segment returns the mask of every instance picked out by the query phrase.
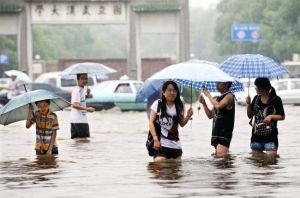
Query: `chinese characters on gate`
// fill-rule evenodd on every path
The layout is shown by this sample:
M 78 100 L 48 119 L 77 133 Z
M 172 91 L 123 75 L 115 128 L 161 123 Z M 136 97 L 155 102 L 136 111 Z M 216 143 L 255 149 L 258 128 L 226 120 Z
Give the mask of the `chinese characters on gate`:
M 59 22 L 63 23 L 72 22 L 76 23 L 77 22 L 81 22 L 84 20 L 89 20 L 90 22 L 102 20 L 110 21 L 119 20 L 125 20 L 125 3 L 119 2 L 94 2 L 86 3 L 74 2 L 70 3 L 66 2 L 59 3 L 57 2 L 53 3 L 49 2 L 44 2 L 40 3 L 32 3 L 31 8 L 32 21 L 37 23 L 42 22 Z

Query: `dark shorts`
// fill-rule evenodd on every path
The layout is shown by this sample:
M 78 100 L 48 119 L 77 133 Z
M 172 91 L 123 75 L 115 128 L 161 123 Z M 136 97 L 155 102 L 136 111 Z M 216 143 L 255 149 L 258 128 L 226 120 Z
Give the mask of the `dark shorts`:
M 81 138 L 90 137 L 89 127 L 88 123 L 71 123 L 71 136 L 72 140 L 74 138 Z
M 230 147 L 231 139 L 223 137 L 212 137 L 211 140 L 211 145 L 215 147 L 216 148 L 218 144 L 220 144 L 228 148 Z
M 176 149 L 164 147 L 161 147 L 159 151 L 155 151 L 154 156 L 154 158 L 159 156 L 164 157 L 168 159 L 176 159 L 176 158 L 181 156 L 182 154 L 182 149 Z
M 52 151 L 52 153 L 50 154 L 54 155 L 58 155 L 58 147 L 57 146 L 53 146 Z M 36 155 L 45 155 L 46 153 L 46 151 L 36 150 Z

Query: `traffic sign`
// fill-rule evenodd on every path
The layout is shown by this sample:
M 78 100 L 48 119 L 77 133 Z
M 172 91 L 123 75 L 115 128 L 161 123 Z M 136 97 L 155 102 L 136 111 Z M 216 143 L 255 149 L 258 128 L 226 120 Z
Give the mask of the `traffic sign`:
M 250 42 L 254 42 L 258 41 L 262 39 L 260 32 L 260 24 L 232 24 L 231 29 L 231 40 L 234 41 L 241 41 Z

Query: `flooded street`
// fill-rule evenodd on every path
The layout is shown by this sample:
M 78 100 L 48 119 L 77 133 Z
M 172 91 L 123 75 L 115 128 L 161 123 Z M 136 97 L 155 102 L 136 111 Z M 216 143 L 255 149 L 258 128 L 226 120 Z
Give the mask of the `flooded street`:
M 231 155 L 227 158 L 215 158 L 212 154 L 214 150 L 210 145 L 211 123 L 202 112 L 198 113 L 196 109 L 198 105 L 194 104 L 194 120 L 180 130 L 183 149 L 182 163 L 176 163 L 172 161 L 155 165 L 147 154 L 145 143 L 148 127 L 146 112 L 127 112 L 123 113 L 116 110 L 112 110 L 88 114 L 91 132 L 91 139 L 70 140 L 70 111 L 57 112 L 60 124 L 58 135 L 59 156 L 55 158 L 36 158 L 34 149 L 35 133 L 34 127 L 26 130 L 24 121 L 5 126 L 0 126 L 1 135 L 0 144 L 0 197 L 40 197 L 65 197 L 196 197 L 220 196 L 251 197 L 295 197 L 300 191 L 300 137 L 299 128 L 300 106 L 285 106 L 286 120 L 279 122 L 279 152 L 280 157 L 275 160 L 269 160 L 262 157 L 253 158 L 249 153 L 251 129 L 248 123 L 245 107 L 237 107 L 235 127 L 231 148 Z

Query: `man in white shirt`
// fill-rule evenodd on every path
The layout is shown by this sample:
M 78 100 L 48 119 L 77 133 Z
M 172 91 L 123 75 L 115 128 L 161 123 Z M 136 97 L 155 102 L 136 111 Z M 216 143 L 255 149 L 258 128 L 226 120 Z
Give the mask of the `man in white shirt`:
M 93 112 L 96 110 L 92 107 L 86 107 L 86 94 L 84 88 L 87 84 L 87 81 L 88 77 L 86 73 L 80 73 L 82 74 L 77 74 L 77 76 L 78 86 L 75 87 L 72 92 L 71 103 L 72 106 L 71 111 L 71 138 L 77 138 L 90 137 L 89 126 L 86 115 L 87 112 Z

